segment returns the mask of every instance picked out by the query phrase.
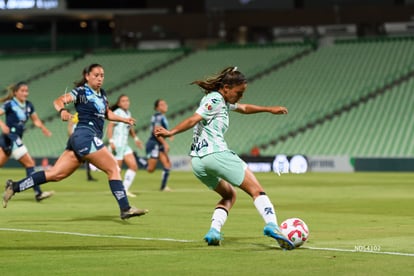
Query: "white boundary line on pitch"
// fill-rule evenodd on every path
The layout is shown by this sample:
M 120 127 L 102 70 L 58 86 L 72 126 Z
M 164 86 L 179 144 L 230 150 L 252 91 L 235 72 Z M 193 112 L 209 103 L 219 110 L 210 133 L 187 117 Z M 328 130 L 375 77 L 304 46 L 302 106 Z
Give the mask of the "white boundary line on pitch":
M 407 256 L 414 257 L 414 253 L 410 253 L 392 252 L 375 251 L 371 250 L 358 250 L 348 249 L 328 248 L 308 247 L 302 247 L 305 249 L 315 250 L 326 251 L 348 252 L 355 253 L 366 253 L 377 254 L 388 255 Z
M 197 242 L 192 240 L 186 240 L 167 238 L 155 238 L 137 237 L 117 235 L 112 235 L 90 234 L 74 232 L 55 231 L 41 230 L 22 229 L 10 228 L 0 228 L 0 231 L 11 231 L 18 232 L 37 233 L 41 233 L 56 234 L 77 236 L 86 237 L 109 238 L 125 239 L 136 240 L 161 241 L 177 242 L 182 243 L 186 243 Z M 375 251 L 360 251 L 349 249 L 330 248 L 308 247 L 303 247 L 304 249 L 324 251 L 348 252 L 353 253 L 366 253 L 386 255 L 390 255 L 405 256 L 414 257 L 414 253 L 389 252 Z
M 91 234 L 72 232 L 57 231 L 39 230 L 22 229 L 8 228 L 0 228 L 0 231 L 10 231 L 19 232 L 38 233 L 59 234 L 66 235 L 79 236 L 88 237 L 109 238 L 127 239 L 138 240 L 160 241 L 166 241 L 175 242 L 186 243 L 195 242 L 192 240 L 184 240 L 168 238 L 155 238 L 135 237 L 129 236 L 113 235 Z

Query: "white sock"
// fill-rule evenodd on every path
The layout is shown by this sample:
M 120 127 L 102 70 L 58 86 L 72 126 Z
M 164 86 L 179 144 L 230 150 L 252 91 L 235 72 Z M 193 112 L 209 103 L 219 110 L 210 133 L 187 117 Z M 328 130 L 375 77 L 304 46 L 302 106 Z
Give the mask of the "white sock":
M 211 227 L 214 228 L 220 232 L 222 227 L 226 221 L 228 215 L 227 211 L 221 208 L 216 208 L 213 214 L 212 219 Z
M 127 191 L 128 191 L 133 182 L 134 178 L 135 178 L 136 172 L 130 169 L 128 169 L 125 174 L 124 177 L 123 184 L 126 192 Z
M 256 208 L 260 214 L 263 218 L 266 224 L 272 222 L 276 224 L 277 226 L 277 222 L 276 213 L 274 207 L 269 198 L 267 195 L 260 195 L 254 200 L 254 204 Z

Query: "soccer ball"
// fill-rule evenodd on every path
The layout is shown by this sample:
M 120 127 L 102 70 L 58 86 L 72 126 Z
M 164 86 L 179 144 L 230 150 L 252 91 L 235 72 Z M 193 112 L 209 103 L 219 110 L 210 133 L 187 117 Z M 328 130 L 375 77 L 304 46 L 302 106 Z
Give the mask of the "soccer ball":
M 309 234 L 309 230 L 307 225 L 306 225 L 304 221 L 299 218 L 289 218 L 282 222 L 280 228 L 283 234 L 294 244 L 296 248 L 299 247 L 305 243 L 308 238 Z

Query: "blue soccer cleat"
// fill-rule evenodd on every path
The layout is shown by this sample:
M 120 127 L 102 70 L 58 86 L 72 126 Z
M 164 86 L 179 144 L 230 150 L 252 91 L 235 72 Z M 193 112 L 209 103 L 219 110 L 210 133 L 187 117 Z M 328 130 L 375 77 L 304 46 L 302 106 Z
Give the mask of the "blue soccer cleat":
M 214 228 L 210 228 L 210 229 L 206 235 L 205 234 L 204 240 L 208 243 L 209 247 L 211 245 L 215 246 L 219 246 L 222 239 L 221 234 L 219 231 Z
M 274 223 L 270 222 L 264 228 L 264 235 L 267 236 L 274 238 L 278 243 L 281 248 L 285 250 L 292 250 L 296 247 L 295 246 L 280 230 L 278 226 Z

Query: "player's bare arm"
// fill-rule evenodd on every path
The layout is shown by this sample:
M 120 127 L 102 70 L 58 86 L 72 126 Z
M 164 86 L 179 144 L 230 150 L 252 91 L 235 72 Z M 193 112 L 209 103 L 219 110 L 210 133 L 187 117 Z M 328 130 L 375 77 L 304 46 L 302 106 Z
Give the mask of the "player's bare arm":
M 107 119 L 111 121 L 113 121 L 122 122 L 130 125 L 134 125 L 136 121 L 135 119 L 131 117 L 127 118 L 124 118 L 115 114 L 112 110 L 108 109 L 107 112 Z
M 174 135 L 185 131 L 193 127 L 199 122 L 203 119 L 202 118 L 198 113 L 194 113 L 191 117 L 189 117 L 181 122 L 171 130 L 165 130 L 167 129 L 161 127 L 157 127 L 154 131 L 154 132 L 156 136 L 169 137 Z
M 54 107 L 59 114 L 61 118 L 63 121 L 67 121 L 71 119 L 73 117 L 72 116 L 68 110 L 65 107 L 67 104 L 73 102 L 73 99 L 71 95 L 66 93 L 56 99 L 55 99 L 53 103 Z
M 282 106 L 262 106 L 250 104 L 244 104 L 238 103 L 236 108 L 235 111 L 244 114 L 251 114 L 263 112 L 266 112 L 274 114 L 287 114 L 288 112 L 287 108 Z

